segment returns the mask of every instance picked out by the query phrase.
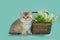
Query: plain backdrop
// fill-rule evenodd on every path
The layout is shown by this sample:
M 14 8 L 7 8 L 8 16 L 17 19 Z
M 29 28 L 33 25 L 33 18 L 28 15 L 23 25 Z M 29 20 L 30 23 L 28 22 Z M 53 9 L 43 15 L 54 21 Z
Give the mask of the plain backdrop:
M 0 40 L 60 40 L 60 0 L 0 0 Z M 26 36 L 20 35 L 9 35 L 8 33 L 11 25 L 16 19 L 20 17 L 20 12 L 23 11 L 25 12 L 30 11 L 43 11 L 41 10 L 45 10 L 52 14 L 53 13 L 58 16 L 57 20 L 52 23 L 51 33 L 46 35 L 24 35 Z

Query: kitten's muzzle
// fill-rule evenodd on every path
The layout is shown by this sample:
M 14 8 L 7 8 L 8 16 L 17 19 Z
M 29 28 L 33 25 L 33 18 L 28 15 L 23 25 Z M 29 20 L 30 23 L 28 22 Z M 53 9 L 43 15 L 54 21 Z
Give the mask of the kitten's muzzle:
M 26 17 L 25 20 L 27 19 Z

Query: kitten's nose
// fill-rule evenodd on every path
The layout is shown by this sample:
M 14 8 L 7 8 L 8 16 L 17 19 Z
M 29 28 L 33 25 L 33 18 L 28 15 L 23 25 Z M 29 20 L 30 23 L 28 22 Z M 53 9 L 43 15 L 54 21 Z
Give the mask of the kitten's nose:
M 26 17 L 25 20 L 27 19 Z

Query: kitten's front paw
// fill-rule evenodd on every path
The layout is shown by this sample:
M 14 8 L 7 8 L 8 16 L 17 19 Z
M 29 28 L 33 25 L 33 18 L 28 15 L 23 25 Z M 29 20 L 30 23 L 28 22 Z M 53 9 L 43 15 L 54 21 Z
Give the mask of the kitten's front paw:
M 32 35 L 32 32 L 28 33 L 31 35 Z
M 27 33 L 26 32 L 22 32 L 22 35 L 27 35 Z
M 32 32 L 30 31 L 28 31 L 28 34 L 32 35 Z

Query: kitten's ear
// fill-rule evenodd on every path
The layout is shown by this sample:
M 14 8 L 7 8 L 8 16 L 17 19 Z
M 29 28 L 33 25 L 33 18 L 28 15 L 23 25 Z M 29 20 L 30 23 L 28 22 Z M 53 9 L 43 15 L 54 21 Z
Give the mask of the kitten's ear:
M 29 15 L 32 19 L 32 12 L 29 12 Z
M 24 12 L 20 12 L 21 17 L 23 14 L 24 16 Z
M 32 15 L 32 12 L 29 12 L 29 15 Z
M 25 12 L 20 12 L 20 17 L 23 17 L 24 13 Z

